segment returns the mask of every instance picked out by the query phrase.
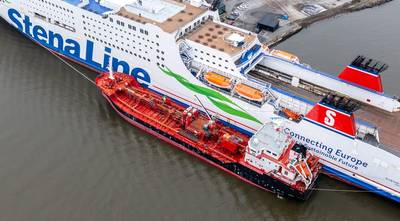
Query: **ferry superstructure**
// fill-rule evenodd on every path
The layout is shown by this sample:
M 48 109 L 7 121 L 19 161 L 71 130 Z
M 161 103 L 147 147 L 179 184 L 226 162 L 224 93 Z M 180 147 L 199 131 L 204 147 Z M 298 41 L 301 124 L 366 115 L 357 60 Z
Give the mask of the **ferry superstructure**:
M 390 106 L 383 111 L 365 108 L 355 112 L 364 111 L 368 119 L 359 120 L 353 113 L 356 109 L 353 100 L 359 100 L 354 94 L 339 93 L 348 97 L 331 95 L 317 103 L 294 95 L 295 90 L 289 90 L 255 77 L 251 73 L 260 62 L 272 62 L 267 72 L 271 74 L 280 72 L 297 73 L 293 68 L 299 68 L 303 71 L 309 69 L 296 63 L 279 58 L 267 47 L 260 42 L 255 34 L 221 22 L 217 12 L 209 10 L 207 4 L 202 1 L 144 0 L 24 0 L 2 0 L 0 4 L 0 13 L 4 19 L 23 34 L 37 43 L 69 59 L 100 72 L 106 72 L 110 62 L 113 70 L 132 75 L 145 87 L 160 94 L 164 95 L 185 106 L 200 107 L 195 98 L 195 94 L 202 100 L 206 109 L 221 120 L 225 125 L 250 136 L 260 129 L 265 122 L 281 120 L 286 126 L 283 131 L 305 146 L 320 158 L 326 172 L 333 176 L 351 184 L 371 191 L 400 202 L 400 144 L 396 139 L 400 133 L 399 125 L 390 126 L 387 119 L 398 120 L 398 100 L 392 99 Z M 371 118 L 378 122 L 384 120 L 384 130 L 380 130 L 380 125 L 365 123 Z M 301 78 L 294 78 L 293 86 L 300 82 Z M 382 143 L 379 137 L 384 137 L 390 143 Z M 376 98 L 388 97 L 375 92 Z M 321 72 L 309 72 L 317 75 Z

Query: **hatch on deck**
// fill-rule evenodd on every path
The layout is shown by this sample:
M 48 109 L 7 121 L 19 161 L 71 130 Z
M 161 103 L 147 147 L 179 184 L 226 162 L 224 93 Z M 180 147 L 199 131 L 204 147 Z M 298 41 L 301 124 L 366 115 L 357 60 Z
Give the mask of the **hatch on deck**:
M 246 42 L 245 39 L 247 39 L 243 36 L 237 33 L 232 33 L 228 35 L 225 39 L 226 42 L 235 47 L 242 47 L 245 43 Z

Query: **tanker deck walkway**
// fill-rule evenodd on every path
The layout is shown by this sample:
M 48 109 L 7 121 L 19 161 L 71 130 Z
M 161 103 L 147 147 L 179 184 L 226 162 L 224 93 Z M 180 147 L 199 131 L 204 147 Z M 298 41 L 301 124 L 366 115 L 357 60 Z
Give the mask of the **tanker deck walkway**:
M 395 112 L 391 113 L 374 107 L 363 104 L 362 103 L 360 109 L 355 112 L 355 118 L 367 123 L 368 123 L 377 127 L 379 132 L 379 147 L 392 153 L 400 157 L 400 112 Z M 316 103 L 322 100 L 323 96 L 318 95 L 302 88 L 292 86 L 291 84 L 284 82 L 274 78 L 269 77 L 263 74 L 256 71 L 250 73 L 251 76 L 263 81 L 271 83 L 272 87 L 276 88 L 283 91 L 287 92 L 295 96 L 303 98 L 310 101 L 312 103 Z

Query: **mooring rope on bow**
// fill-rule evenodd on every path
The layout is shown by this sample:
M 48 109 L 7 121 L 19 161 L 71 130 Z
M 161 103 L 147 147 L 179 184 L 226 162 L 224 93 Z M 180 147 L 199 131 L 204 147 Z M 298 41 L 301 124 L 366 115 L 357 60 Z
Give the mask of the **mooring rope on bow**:
M 52 54 L 55 56 L 61 61 L 72 69 L 79 74 L 84 78 L 94 85 L 96 86 L 96 83 L 86 75 L 80 71 L 67 61 L 59 55 L 53 51 L 45 47 L 43 47 L 47 50 Z

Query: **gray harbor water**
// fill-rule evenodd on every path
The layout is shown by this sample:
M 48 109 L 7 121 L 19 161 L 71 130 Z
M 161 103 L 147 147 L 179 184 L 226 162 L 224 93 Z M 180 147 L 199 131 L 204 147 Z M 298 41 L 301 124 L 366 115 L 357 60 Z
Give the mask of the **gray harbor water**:
M 110 108 L 93 85 L 84 79 L 44 49 L 36 45 L 1 21 L 0 26 L 0 221 L 73 221 L 77 220 L 94 221 L 171 220 L 266 220 L 276 221 L 297 220 L 345 220 L 382 221 L 399 220 L 400 212 L 398 205 L 386 199 L 367 193 L 317 191 L 306 203 L 278 199 L 273 195 L 246 184 L 184 153 L 129 125 Z M 384 85 L 388 92 L 400 94 L 400 46 L 398 42 L 400 38 L 399 22 L 400 0 L 383 6 L 337 17 L 315 24 L 278 46 L 299 55 L 307 63 L 331 73 L 337 73 L 358 54 L 363 54 L 385 61 L 391 66 L 384 74 Z M 326 189 L 356 190 L 352 187 L 322 176 L 318 187 Z M 93 79 L 96 75 L 87 69 L 78 68 Z

